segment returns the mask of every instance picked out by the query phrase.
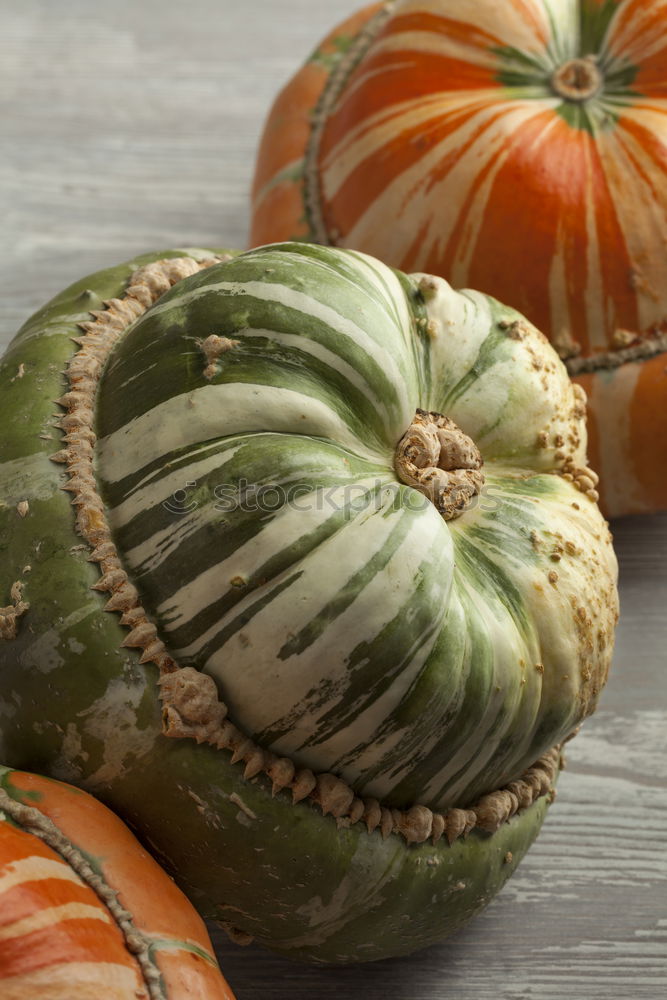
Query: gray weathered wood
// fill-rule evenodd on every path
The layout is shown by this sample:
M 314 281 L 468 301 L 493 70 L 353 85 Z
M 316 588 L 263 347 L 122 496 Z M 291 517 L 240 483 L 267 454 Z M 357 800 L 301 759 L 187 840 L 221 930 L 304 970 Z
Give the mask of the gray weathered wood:
M 0 48 L 0 180 L 1 256 L 0 349 L 34 308 L 80 275 L 151 248 L 175 245 L 245 245 L 248 219 L 247 192 L 261 122 L 275 92 L 334 19 L 356 8 L 356 0 L 250 0 L 190 0 L 186 3 L 130 0 L 2 0 Z M 303 1000 L 314 997 L 414 1000 L 565 1000 L 658 998 L 667 986 L 667 515 L 623 520 L 614 526 L 622 571 L 623 614 L 613 672 L 597 713 L 569 749 L 570 766 L 561 778 L 559 796 L 540 839 L 500 897 L 470 926 L 446 944 L 410 958 L 350 969 L 322 970 L 295 966 L 255 947 L 240 949 L 215 932 L 221 962 L 240 1000 Z

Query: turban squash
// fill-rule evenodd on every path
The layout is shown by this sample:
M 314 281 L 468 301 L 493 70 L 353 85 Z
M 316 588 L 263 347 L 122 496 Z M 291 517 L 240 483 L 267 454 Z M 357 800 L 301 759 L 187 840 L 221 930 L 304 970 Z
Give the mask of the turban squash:
M 596 504 L 595 475 L 586 465 L 585 406 L 549 342 L 518 314 L 480 293 L 455 293 L 442 278 L 400 273 L 361 253 L 304 244 L 281 244 L 239 254 L 192 250 L 153 255 L 91 276 L 54 299 L 20 330 L 0 367 L 3 412 L 8 418 L 0 455 L 0 527 L 5 605 L 0 611 L 0 665 L 6 702 L 0 728 L 0 752 L 10 761 L 90 788 L 139 830 L 206 917 L 218 919 L 239 939 L 255 938 L 280 952 L 315 962 L 350 962 L 403 953 L 437 940 L 469 918 L 501 887 L 537 833 L 552 793 L 562 744 L 593 709 L 607 674 L 617 613 L 616 568 L 609 532 Z
M 590 456 L 601 477 L 602 505 L 609 516 L 667 508 L 667 0 L 502 0 L 400 0 L 368 8 L 335 29 L 279 96 L 267 122 L 255 174 L 252 243 L 298 238 L 357 248 L 398 267 L 441 274 L 457 287 L 475 287 L 512 304 L 548 335 L 589 398 Z
M 141 847 L 121 821 L 93 797 L 73 787 L 40 776 L 0 767 L 0 995 L 6 1000 L 231 1000 L 233 995 L 219 972 L 203 922 L 176 886 Z

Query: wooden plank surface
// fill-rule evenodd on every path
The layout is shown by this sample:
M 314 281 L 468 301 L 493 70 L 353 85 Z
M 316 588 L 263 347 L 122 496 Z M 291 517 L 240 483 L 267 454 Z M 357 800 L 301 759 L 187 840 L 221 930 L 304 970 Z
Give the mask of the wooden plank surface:
M 248 189 L 259 130 L 273 94 L 333 21 L 356 8 L 356 2 L 317 0 L 190 0 L 186 3 L 118 0 L 1 0 L 0 75 L 0 216 L 3 236 L 0 245 L 0 349 L 28 314 L 65 285 L 86 273 L 151 248 L 194 245 L 245 245 L 248 222 Z M 296 966 L 255 947 L 240 949 L 215 932 L 221 963 L 240 1000 L 305 1000 L 314 996 L 372 1000 L 565 1000 L 658 998 L 667 988 L 667 515 L 618 521 L 614 527 L 621 567 L 622 619 L 613 671 L 598 712 L 569 747 L 569 766 L 540 839 L 501 895 L 474 923 L 445 944 L 409 958 L 354 968 L 325 970 Z

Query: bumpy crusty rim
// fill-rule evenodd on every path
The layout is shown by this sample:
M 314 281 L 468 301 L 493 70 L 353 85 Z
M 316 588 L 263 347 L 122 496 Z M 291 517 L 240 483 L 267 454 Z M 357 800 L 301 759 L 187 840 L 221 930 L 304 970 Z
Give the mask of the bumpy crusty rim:
M 111 914 L 123 938 L 126 948 L 136 960 L 147 991 L 147 996 L 152 1000 L 167 1000 L 167 995 L 163 988 L 162 974 L 151 956 L 152 941 L 137 928 L 132 919 L 132 914 L 123 907 L 118 899 L 118 894 L 99 873 L 94 870 L 84 855 L 57 826 L 53 821 L 38 809 L 16 801 L 4 789 L 0 788 L 0 809 L 24 831 L 37 837 L 61 857 L 88 887 L 92 889 Z
M 303 163 L 303 197 L 306 218 L 312 240 L 323 245 L 342 246 L 340 233 L 334 228 L 329 228 L 325 220 L 319 165 L 321 143 L 329 116 L 333 113 L 344 91 L 349 78 L 366 54 L 397 6 L 399 0 L 385 0 L 384 4 L 360 29 L 350 46 L 338 55 L 324 85 L 311 116 Z M 611 349 L 580 357 L 580 346 L 567 330 L 551 337 L 551 341 L 572 377 L 618 368 L 627 363 L 647 361 L 667 351 L 667 319 L 644 330 L 634 331 L 618 329 L 611 336 Z
M 632 342 L 629 346 L 585 357 L 568 357 L 563 360 L 570 375 L 574 377 L 618 368 L 626 364 L 647 361 L 663 353 L 667 353 L 667 333 L 652 329 L 647 332 L 634 334 L 628 331 L 628 336 Z
M 80 324 L 84 336 L 74 338 L 79 347 L 67 367 L 68 390 L 57 402 L 68 412 L 59 419 L 66 447 L 50 457 L 52 461 L 66 465 L 67 479 L 62 488 L 73 494 L 72 504 L 76 509 L 76 529 L 92 549 L 89 560 L 98 564 L 102 575 L 92 588 L 109 595 L 104 611 L 121 614 L 120 623 L 130 631 L 121 645 L 140 651 L 140 664 L 154 663 L 160 671 L 160 695 L 163 708 L 163 732 L 166 737 L 191 738 L 232 753 L 231 763 L 244 765 L 244 778 L 249 781 L 261 773 L 271 779 L 273 796 L 283 789 L 290 789 L 294 803 L 308 799 L 344 827 L 363 821 L 370 833 L 379 828 L 384 839 L 394 832 L 410 843 L 438 842 L 444 834 L 450 844 L 476 827 L 492 834 L 521 809 L 527 808 L 543 795 L 554 795 L 553 784 L 561 762 L 560 745 L 547 751 L 515 781 L 482 797 L 470 809 L 450 808 L 444 815 L 418 803 L 405 811 L 388 807 L 373 798 L 358 798 L 348 784 L 332 773 L 316 774 L 260 747 L 230 722 L 213 678 L 190 667 L 181 667 L 174 661 L 141 603 L 139 594 L 123 567 L 107 519 L 94 474 L 94 400 L 105 362 L 114 346 L 132 323 L 177 282 L 213 265 L 231 259 L 227 256 L 197 261 L 187 257 L 162 260 L 141 267 L 131 275 L 124 297 L 107 301 L 103 310 L 91 313 L 95 320 Z M 201 345 L 204 361 L 211 363 L 205 345 Z

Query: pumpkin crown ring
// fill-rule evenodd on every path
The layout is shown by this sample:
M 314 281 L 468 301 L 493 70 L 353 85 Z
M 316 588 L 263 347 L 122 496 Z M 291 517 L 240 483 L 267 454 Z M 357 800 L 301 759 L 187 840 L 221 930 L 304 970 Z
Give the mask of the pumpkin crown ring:
M 602 88 L 604 83 L 604 78 L 594 56 L 587 56 L 570 59 L 555 70 L 551 78 L 551 87 L 556 95 L 570 101 L 579 102 L 588 100 L 596 96 Z

